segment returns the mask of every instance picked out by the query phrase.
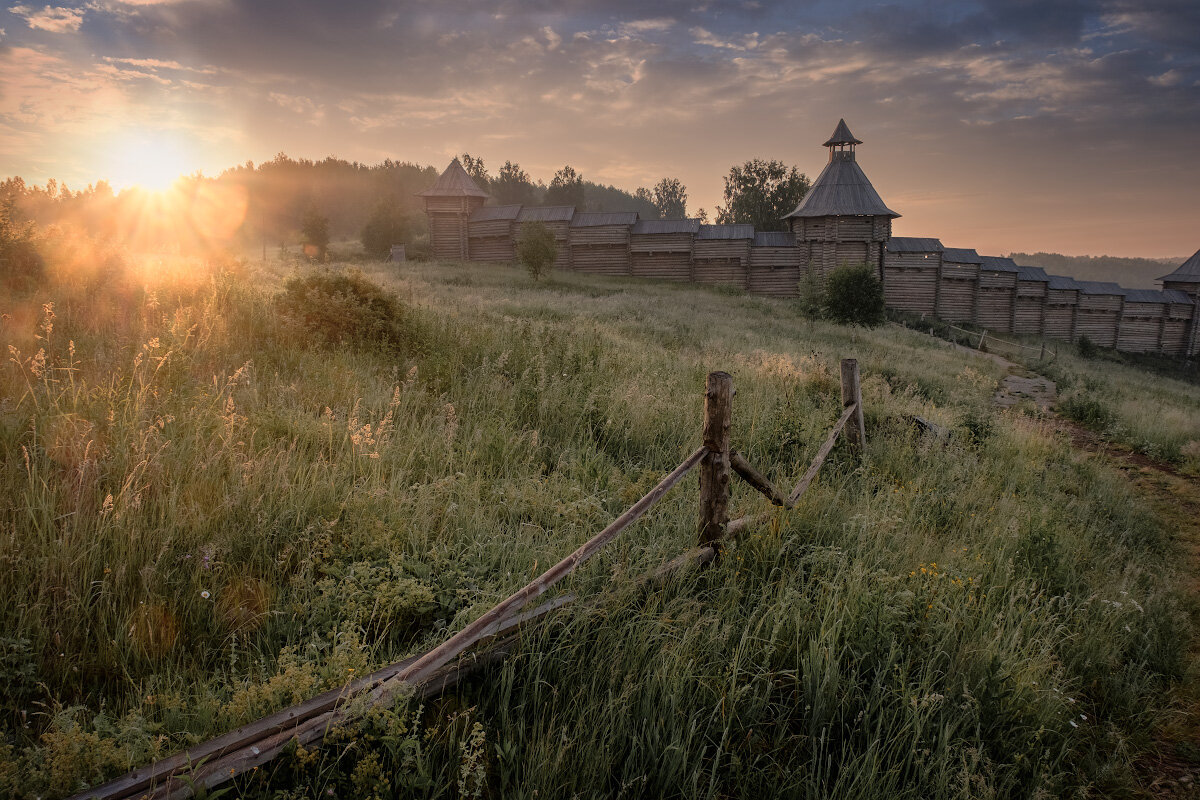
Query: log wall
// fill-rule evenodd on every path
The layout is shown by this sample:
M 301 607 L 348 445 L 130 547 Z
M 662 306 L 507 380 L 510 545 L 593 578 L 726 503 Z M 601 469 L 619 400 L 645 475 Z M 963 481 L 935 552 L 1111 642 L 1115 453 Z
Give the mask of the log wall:
M 939 272 L 941 265 L 940 253 L 903 252 L 895 253 L 886 250 L 883 255 L 883 284 L 886 304 L 889 308 L 930 316 L 935 315 Z
M 1016 273 L 981 270 L 979 281 L 979 291 L 976 301 L 976 324 L 988 330 L 1000 333 L 1010 333 L 1016 286 Z
M 1041 335 L 1043 331 L 1044 306 L 1046 301 L 1047 283 L 1043 281 L 1036 281 L 1018 280 L 1016 291 L 1012 328 L 1012 333 L 1027 335 Z
M 1065 341 L 1071 341 L 1074 337 L 1075 318 L 1079 291 L 1074 289 L 1048 289 L 1043 314 L 1043 335 L 1049 338 Z
M 973 323 L 992 332 L 1037 335 L 1066 342 L 1085 335 L 1097 345 L 1132 352 L 1158 352 L 1178 356 L 1196 355 L 1198 346 L 1196 305 L 1164 298 L 1164 302 L 1129 302 L 1122 295 L 1088 294 L 1078 289 L 1051 289 L 1045 281 L 1021 280 L 1017 273 L 983 269 L 978 264 L 943 261 L 940 253 L 888 252 L 883 247 L 892 227 L 889 217 L 790 219 L 792 240 L 760 239 L 770 246 L 755 245 L 747 239 L 699 239 L 691 232 L 633 234 L 629 224 L 570 227 L 569 221 L 546 221 L 560 248 L 554 267 L 595 273 L 736 286 L 758 295 L 796 297 L 805 271 L 811 265 L 821 277 L 843 263 L 872 263 L 883 278 L 886 304 L 893 309 L 939 317 L 951 323 Z M 515 242 L 524 223 L 502 220 L 469 221 L 470 214 L 479 207 L 480 198 L 425 198 L 435 258 L 513 261 Z M 1200 283 L 1165 285 L 1200 296 Z
M 568 241 L 570 248 L 570 258 L 572 269 L 584 272 L 613 275 L 631 275 L 630 242 L 630 225 L 599 225 L 584 227 L 573 227 L 569 229 Z
M 1163 329 L 1163 325 L 1167 303 L 1131 301 L 1127 299 L 1122 307 L 1116 346 L 1118 350 L 1138 353 L 1159 351 Z
M 1081 292 L 1078 303 L 1075 330 L 1075 338 L 1085 336 L 1098 346 L 1112 348 L 1116 346 L 1121 312 L 1122 298 L 1116 295 L 1091 295 Z

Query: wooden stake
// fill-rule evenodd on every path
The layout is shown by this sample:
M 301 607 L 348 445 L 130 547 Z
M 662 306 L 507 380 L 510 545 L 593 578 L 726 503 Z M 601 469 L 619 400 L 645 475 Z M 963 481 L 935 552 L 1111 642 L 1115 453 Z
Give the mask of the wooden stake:
M 841 364 L 841 383 L 843 408 L 855 406 L 852 417 L 846 427 L 846 436 L 848 445 L 852 453 L 857 457 L 861 457 L 862 451 L 866 441 L 864 419 L 862 411 L 860 376 L 857 359 L 842 359 Z
M 707 377 L 702 438 L 703 446 L 707 451 L 699 466 L 700 498 L 699 545 L 717 547 L 725 532 L 730 488 L 730 435 L 733 388 L 732 376 L 724 372 L 711 372 Z

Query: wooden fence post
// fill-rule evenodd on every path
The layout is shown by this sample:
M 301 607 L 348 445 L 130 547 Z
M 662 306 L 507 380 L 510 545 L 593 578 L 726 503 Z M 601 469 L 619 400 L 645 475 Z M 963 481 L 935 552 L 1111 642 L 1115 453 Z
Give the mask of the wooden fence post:
M 708 451 L 699 465 L 700 499 L 699 545 L 717 548 L 725 532 L 730 488 L 730 435 L 733 388 L 732 377 L 726 372 L 712 372 L 707 376 L 702 435 L 703 445 Z
M 986 335 L 986 329 L 981 334 L 981 336 L 977 348 L 981 350 L 983 346 Z
M 856 359 L 842 359 L 841 364 L 841 385 L 843 408 L 855 404 L 856 408 L 845 429 L 849 448 L 856 457 L 860 457 L 865 443 L 865 428 L 862 407 L 859 365 Z

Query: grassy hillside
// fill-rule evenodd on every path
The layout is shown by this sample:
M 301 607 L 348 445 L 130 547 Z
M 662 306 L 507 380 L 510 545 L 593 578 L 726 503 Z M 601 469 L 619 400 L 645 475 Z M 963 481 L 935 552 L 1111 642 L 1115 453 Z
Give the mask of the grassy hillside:
M 1189 634 L 1174 543 L 1118 475 L 1075 455 L 1034 416 L 991 411 L 999 367 L 892 328 L 867 332 L 803 320 L 790 303 L 698 288 L 567 275 L 536 286 L 518 271 L 476 265 L 414 264 L 372 268 L 368 277 L 397 291 L 399 309 L 380 298 L 334 304 L 296 283 L 286 304 L 273 299 L 290 275 L 230 271 L 87 281 L 75 277 L 25 298 L 5 298 L 3 334 L 11 349 L 0 400 L 0 688 L 3 700 L 0 795 L 58 797 L 435 644 L 600 529 L 698 444 L 704 373 L 725 368 L 735 377 L 734 445 L 783 485 L 796 480 L 839 411 L 837 359 L 860 358 L 870 446 L 861 467 L 837 451 L 800 508 L 751 533 L 711 569 L 679 579 L 647 599 L 631 593 L 628 580 L 692 545 L 698 498 L 690 480 L 563 589 L 609 598 L 524 641 L 519 654 L 442 700 L 380 714 L 318 753 L 299 752 L 241 781 L 237 792 L 255 796 L 698 796 L 976 797 L 1128 790 L 1137 784 L 1131 766 L 1168 710 L 1167 691 L 1182 679 Z M 955 430 L 948 443 L 919 438 L 901 418 L 914 412 Z M 733 512 L 763 508 L 764 500 L 738 486 Z

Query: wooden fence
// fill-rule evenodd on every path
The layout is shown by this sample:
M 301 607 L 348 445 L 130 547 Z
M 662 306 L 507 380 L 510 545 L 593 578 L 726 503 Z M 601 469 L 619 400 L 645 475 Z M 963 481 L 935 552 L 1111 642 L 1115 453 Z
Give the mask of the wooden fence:
M 504 658 L 516 644 L 522 631 L 547 620 L 550 614 L 578 600 L 573 594 L 559 596 L 526 611 L 524 607 L 581 566 L 647 512 L 692 470 L 699 468 L 700 509 L 697 545 L 641 578 L 640 584 L 650 589 L 686 567 L 709 563 L 719 556 L 723 543 L 743 530 L 770 517 L 770 510 L 728 520 L 731 479 L 735 473 L 777 506 L 791 509 L 807 490 L 843 432 L 852 456 L 861 457 L 865 436 L 858 363 L 853 358 L 841 361 L 843 412 L 797 485 L 786 495 L 730 445 L 733 391 L 732 376 L 716 371 L 707 376 L 701 445 L 638 501 L 587 542 L 434 649 L 393 664 L 364 677 L 76 795 L 69 800 L 181 800 L 217 787 L 281 754 L 294 741 L 305 747 L 320 743 L 329 729 L 352 722 L 367 709 L 404 697 L 428 698 L 450 688 L 471 672 Z

